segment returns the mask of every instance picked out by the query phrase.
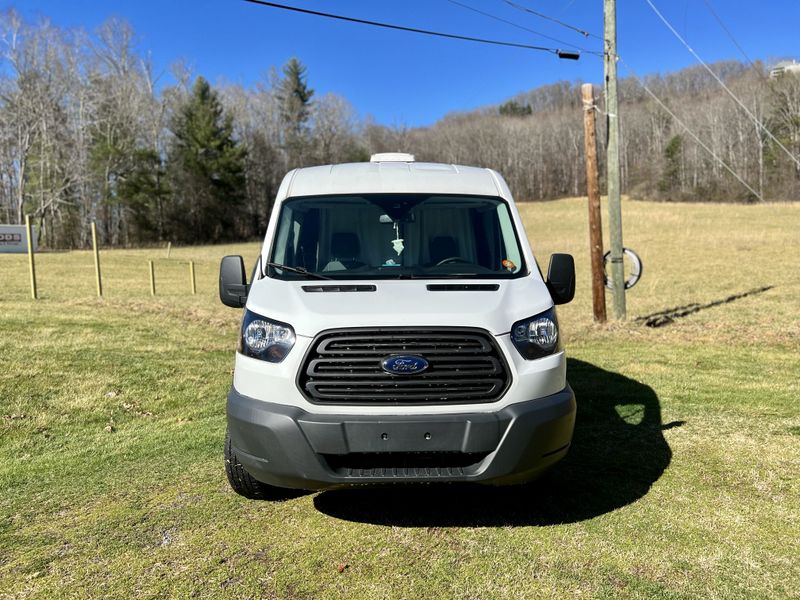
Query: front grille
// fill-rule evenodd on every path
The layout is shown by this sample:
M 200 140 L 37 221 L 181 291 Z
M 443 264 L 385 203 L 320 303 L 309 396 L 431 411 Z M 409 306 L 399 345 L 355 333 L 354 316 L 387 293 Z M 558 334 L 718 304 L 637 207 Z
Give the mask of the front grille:
M 510 377 L 505 359 L 491 335 L 479 329 L 457 328 L 394 328 L 366 329 L 360 328 L 323 332 L 313 341 L 298 376 L 298 386 L 311 402 L 334 404 L 408 404 L 485 403 L 497 401 L 510 385 Z M 430 365 L 424 372 L 408 375 L 389 374 L 382 369 L 382 360 L 394 355 L 422 356 Z

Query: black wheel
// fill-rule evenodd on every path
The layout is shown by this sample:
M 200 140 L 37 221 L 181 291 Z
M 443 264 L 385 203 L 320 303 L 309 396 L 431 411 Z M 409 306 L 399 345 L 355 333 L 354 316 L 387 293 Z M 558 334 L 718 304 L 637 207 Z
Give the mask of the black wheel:
M 240 463 L 233 449 L 229 433 L 226 430 L 224 449 L 225 467 L 227 478 L 232 489 L 238 494 L 248 499 L 265 500 L 282 500 L 292 496 L 293 490 L 275 487 L 256 480 Z

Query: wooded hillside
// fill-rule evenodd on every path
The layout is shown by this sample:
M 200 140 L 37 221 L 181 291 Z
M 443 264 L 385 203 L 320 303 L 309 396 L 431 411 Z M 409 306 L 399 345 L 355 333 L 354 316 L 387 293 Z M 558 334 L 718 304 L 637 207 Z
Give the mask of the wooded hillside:
M 125 22 L 109 21 L 94 34 L 23 22 L 13 11 L 0 17 L 0 222 L 19 223 L 32 214 L 45 247 L 78 247 L 88 245 L 88 224 L 95 220 L 103 244 L 122 245 L 165 241 L 197 244 L 262 236 L 281 177 L 292 167 L 369 159 L 369 153 L 396 150 L 416 153 L 417 159 L 487 166 L 502 171 L 519 201 L 581 195 L 585 192 L 580 84 L 563 82 L 534 89 L 499 106 L 450 115 L 428 128 L 386 127 L 358 117 L 347 100 L 335 94 L 316 95 L 304 66 L 294 58 L 249 88 L 231 84 L 213 85 L 178 64 L 172 70 L 174 85 L 160 85 L 145 52 L 134 45 L 135 34 Z M 623 190 L 638 197 L 700 201 L 756 201 L 755 197 L 654 102 L 637 80 L 629 78 L 621 82 Z M 766 200 L 800 200 L 800 169 L 733 101 L 700 66 L 669 75 L 647 77 L 645 83 L 712 150 Z M 715 72 L 796 157 L 800 154 L 800 77 L 789 75 L 770 80 L 765 66 L 727 62 L 714 65 Z
M 765 200 L 800 200 L 800 164 L 792 160 L 731 98 L 706 70 L 699 66 L 664 76 L 648 76 L 642 82 L 632 77 L 620 81 L 622 190 L 640 198 L 701 201 L 757 201 L 756 196 L 739 182 L 646 92 L 643 83 L 716 155 L 725 162 Z M 535 200 L 585 194 L 585 177 L 580 83 L 561 82 L 532 90 L 496 108 L 448 116 L 430 128 L 411 131 L 404 136 L 402 144 L 423 159 L 490 166 L 503 172 L 518 199 Z M 711 66 L 732 91 L 795 157 L 800 157 L 800 77 L 789 75 L 770 80 L 764 65 L 747 66 L 736 62 L 723 62 Z M 605 140 L 605 116 L 600 114 L 598 140 Z M 598 85 L 595 90 L 602 113 L 602 88 Z

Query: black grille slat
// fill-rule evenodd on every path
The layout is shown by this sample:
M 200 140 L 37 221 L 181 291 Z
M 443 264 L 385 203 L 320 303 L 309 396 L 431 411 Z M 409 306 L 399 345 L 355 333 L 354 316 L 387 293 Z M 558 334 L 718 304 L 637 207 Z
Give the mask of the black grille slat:
M 418 347 L 408 346 L 404 347 L 398 346 L 390 346 L 383 348 L 377 348 L 370 353 L 375 355 L 379 354 L 383 357 L 394 354 L 437 355 L 444 356 L 451 355 L 455 352 L 460 352 L 477 355 L 482 353 L 476 349 L 445 349 L 433 347 Z M 330 353 L 330 355 L 353 356 L 364 355 L 367 353 L 363 350 L 344 350 Z
M 364 329 L 323 331 L 312 343 L 298 376 L 298 386 L 310 401 L 318 403 L 347 404 L 423 404 L 458 402 L 476 403 L 493 402 L 501 397 L 511 383 L 506 363 L 492 336 L 480 330 L 464 328 L 392 328 Z M 420 356 L 428 361 L 429 367 L 421 373 L 402 375 L 386 373 L 382 367 L 383 360 L 394 355 Z
M 367 385 L 353 385 L 348 382 L 343 382 L 318 384 L 310 383 L 307 388 L 313 394 L 344 397 L 357 395 L 366 397 L 395 396 L 407 397 L 422 396 L 450 397 L 467 394 L 474 392 L 490 393 L 499 387 L 500 381 L 496 380 L 488 384 L 477 384 L 453 386 L 448 386 L 446 390 L 441 386 L 435 387 L 433 383 L 429 386 L 419 385 L 412 386 L 408 385 L 396 386 L 389 384 L 383 384 L 376 388 L 374 382 Z
M 414 381 L 402 382 L 393 378 L 388 380 L 371 380 L 360 385 L 351 381 L 326 381 L 322 383 L 309 382 L 308 386 L 340 388 L 345 387 L 349 389 L 363 387 L 376 390 L 376 392 L 387 389 L 430 389 L 431 386 L 438 385 L 446 385 L 451 389 L 458 389 L 465 388 L 474 389 L 483 388 L 489 386 L 493 387 L 502 383 L 500 379 L 482 380 L 476 383 L 468 382 L 457 382 L 449 378 L 443 378 L 424 380 L 415 378 Z
M 478 339 L 454 340 L 450 338 L 437 338 L 427 337 L 422 339 L 408 338 L 387 338 L 379 340 L 365 340 L 361 338 L 342 340 L 324 340 L 317 349 L 320 354 L 337 353 L 346 353 L 350 354 L 360 351 L 368 353 L 377 351 L 406 350 L 413 347 L 417 351 L 426 350 L 430 352 L 443 352 L 455 350 L 464 350 L 468 349 L 479 352 L 487 352 L 491 349 L 485 341 Z
M 369 358 L 317 358 L 310 361 L 306 369 L 306 375 L 311 378 L 316 377 L 334 376 L 345 379 L 362 378 L 382 380 L 393 377 L 381 369 L 381 359 Z M 428 380 L 445 377 L 478 376 L 492 377 L 502 375 L 503 369 L 499 361 L 493 357 L 483 357 L 466 362 L 464 358 L 437 357 L 433 367 L 422 373 L 406 377 L 410 381 Z
M 339 475 L 348 477 L 371 478 L 389 478 L 454 477 L 463 476 L 467 469 L 474 468 L 486 457 L 486 453 L 438 452 L 399 453 L 356 453 L 341 455 L 322 455 L 329 467 Z
M 429 393 L 420 393 L 414 394 L 404 393 L 400 395 L 377 395 L 373 393 L 328 393 L 324 395 L 326 403 L 339 404 L 378 404 L 382 403 L 401 404 L 433 404 L 459 401 L 476 402 L 471 399 L 478 395 L 483 396 L 488 394 L 478 394 L 478 389 L 469 392 L 459 393 L 449 393 L 439 396 Z
M 382 373 L 375 373 L 371 371 L 363 370 L 354 372 L 343 369 L 319 369 L 307 374 L 311 377 L 316 377 L 320 378 L 329 377 L 335 377 L 343 379 L 363 378 L 375 382 L 379 382 L 389 376 Z M 415 380 L 424 382 L 433 379 L 440 379 L 448 377 L 459 377 L 478 376 L 489 377 L 500 374 L 496 370 L 488 369 L 484 370 L 472 369 L 473 370 L 464 369 L 462 370 L 447 370 L 437 371 L 434 378 L 434 373 L 412 376 Z

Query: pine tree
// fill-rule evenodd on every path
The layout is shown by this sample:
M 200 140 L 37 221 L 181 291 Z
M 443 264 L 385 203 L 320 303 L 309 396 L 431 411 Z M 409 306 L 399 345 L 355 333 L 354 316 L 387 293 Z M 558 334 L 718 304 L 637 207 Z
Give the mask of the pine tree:
M 665 161 L 661 179 L 658 184 L 659 191 L 663 193 L 673 193 L 680 190 L 681 186 L 681 175 L 683 156 L 683 140 L 682 136 L 678 134 L 671 138 L 664 151 L 664 155 Z
M 224 114 L 218 95 L 204 78 L 198 77 L 194 84 L 192 94 L 186 103 L 178 112 L 173 127 L 174 140 L 169 155 L 169 170 L 173 196 L 172 217 L 173 227 L 172 238 L 177 241 L 200 242 L 216 242 L 237 237 L 235 227 L 242 213 L 245 197 L 245 168 L 246 148 L 233 138 L 233 124 L 230 116 Z
M 284 76 L 279 82 L 276 95 L 279 102 L 281 119 L 283 131 L 283 145 L 287 155 L 290 167 L 301 166 L 309 144 L 309 137 L 307 124 L 311 116 L 312 100 L 315 91 L 308 87 L 307 81 L 306 68 L 298 59 L 293 57 L 283 67 Z
M 532 109 L 530 105 L 526 104 L 521 104 L 513 100 L 511 100 L 499 106 L 499 114 L 504 116 L 521 117 L 532 115 Z
M 138 241 L 165 240 L 165 206 L 169 198 L 169 190 L 166 180 L 163 159 L 154 149 L 138 149 L 132 152 L 128 169 L 119 184 L 117 192 L 119 200 L 127 206 L 131 212 L 135 236 Z

